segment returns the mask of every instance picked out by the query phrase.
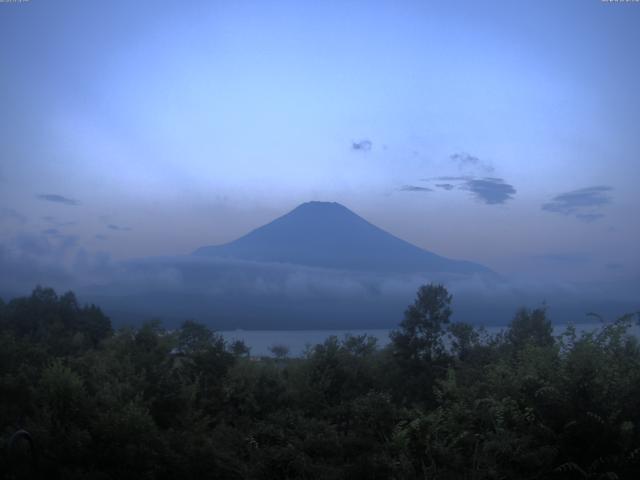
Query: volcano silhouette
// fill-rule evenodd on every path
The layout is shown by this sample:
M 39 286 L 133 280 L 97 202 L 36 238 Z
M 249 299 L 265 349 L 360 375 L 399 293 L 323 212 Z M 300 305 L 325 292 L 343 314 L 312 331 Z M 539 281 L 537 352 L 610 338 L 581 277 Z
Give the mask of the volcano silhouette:
M 481 273 L 493 274 L 492 270 L 473 262 L 449 259 L 420 248 L 401 239 L 375 226 L 342 205 L 334 202 L 314 202 L 303 203 L 290 212 L 232 242 L 217 246 L 207 246 L 197 249 L 192 255 L 252 261 L 283 263 L 325 268 L 362 271 L 407 273 L 434 272 L 466 274 Z

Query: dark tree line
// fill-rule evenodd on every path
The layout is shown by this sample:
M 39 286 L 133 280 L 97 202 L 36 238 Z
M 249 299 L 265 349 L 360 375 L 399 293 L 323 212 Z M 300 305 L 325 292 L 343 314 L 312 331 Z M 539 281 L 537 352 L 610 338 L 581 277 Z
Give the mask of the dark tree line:
M 504 333 L 490 336 L 468 324 L 451 322 L 451 296 L 442 285 L 422 286 L 387 347 L 379 348 L 371 336 L 332 337 L 310 349 L 303 358 L 288 358 L 285 349 L 274 349 L 274 358 L 252 358 L 243 342 L 229 343 L 203 325 L 187 320 L 178 331 L 166 331 L 158 321 L 113 332 L 109 319 L 96 306 L 80 306 L 72 292 L 59 296 L 51 289 L 36 288 L 31 296 L 0 303 L 0 472 L 5 478 L 90 479 L 549 479 L 640 478 L 640 344 L 629 331 L 633 320 L 629 315 L 589 333 L 578 334 L 572 327 L 556 338 L 545 309 L 519 310 Z

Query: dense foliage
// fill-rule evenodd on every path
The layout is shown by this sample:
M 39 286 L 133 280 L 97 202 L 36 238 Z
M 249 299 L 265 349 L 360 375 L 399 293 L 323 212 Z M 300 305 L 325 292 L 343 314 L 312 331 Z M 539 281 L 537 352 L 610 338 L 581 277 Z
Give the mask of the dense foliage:
M 379 348 L 370 336 L 332 337 L 309 350 L 303 358 L 289 358 L 286 346 L 274 346 L 272 358 L 253 358 L 243 343 L 230 344 L 201 324 L 187 320 L 179 330 L 166 332 L 158 321 L 113 332 L 108 318 L 96 307 L 80 307 L 72 292 L 58 297 L 51 289 L 37 288 L 31 296 L 0 304 L 0 470 L 6 478 L 175 479 L 397 479 L 640 478 L 640 344 L 629 331 L 633 319 L 627 316 L 590 333 L 577 334 L 572 328 L 556 339 L 544 309 L 520 310 L 504 333 L 491 337 L 467 324 L 451 323 L 451 297 L 442 285 L 422 286 L 387 348 Z

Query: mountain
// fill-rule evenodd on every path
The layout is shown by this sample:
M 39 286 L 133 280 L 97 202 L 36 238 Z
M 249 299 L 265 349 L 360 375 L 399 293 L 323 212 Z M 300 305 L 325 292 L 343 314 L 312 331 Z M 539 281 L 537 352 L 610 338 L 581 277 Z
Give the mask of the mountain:
M 390 273 L 455 273 L 459 274 L 492 273 L 489 269 L 476 263 L 446 258 L 415 246 L 375 226 L 342 205 L 334 202 L 319 202 L 315 201 L 302 204 L 290 212 L 234 241 L 223 245 L 202 247 L 193 252 L 194 256 L 292 264 L 333 269 Z
M 310 202 L 228 244 L 201 248 L 189 255 L 129 259 L 113 266 L 99 283 L 78 291 L 81 301 L 99 304 L 117 325 L 142 322 L 150 318 L 162 318 L 168 328 L 174 328 L 187 318 L 198 320 L 216 329 L 250 329 L 254 330 L 357 329 L 389 328 L 397 325 L 420 285 L 433 282 L 443 283 L 453 295 L 453 320 L 488 325 L 506 325 L 520 306 L 538 307 L 543 298 L 551 305 L 552 318 L 559 323 L 584 321 L 584 312 L 596 311 L 611 319 L 637 308 L 637 302 L 616 300 L 599 285 L 578 289 L 552 280 L 545 285 L 529 284 L 506 279 L 479 264 L 445 258 L 406 242 L 373 225 L 338 203 Z

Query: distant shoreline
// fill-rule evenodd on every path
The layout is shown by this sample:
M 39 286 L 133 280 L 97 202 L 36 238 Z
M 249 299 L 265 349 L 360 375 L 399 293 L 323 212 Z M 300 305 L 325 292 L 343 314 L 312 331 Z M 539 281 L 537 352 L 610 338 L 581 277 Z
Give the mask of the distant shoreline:
M 368 335 L 376 338 L 378 347 L 385 347 L 389 342 L 389 333 L 394 329 L 373 329 L 323 329 L 301 330 L 247 330 L 243 329 L 218 331 L 227 341 L 242 340 L 250 349 L 251 356 L 273 356 L 269 349 L 273 345 L 282 345 L 289 348 L 289 356 L 294 357 L 302 356 L 307 345 L 312 346 L 324 342 L 329 336 L 336 336 L 341 339 L 346 335 Z M 599 327 L 605 326 L 610 323 L 592 322 L 584 322 L 572 324 L 557 324 L 552 327 L 555 336 L 561 335 L 569 325 L 573 325 L 578 333 L 596 330 Z M 508 326 L 506 324 L 501 326 L 488 326 L 483 329 L 490 335 L 495 335 Z M 630 330 L 635 334 L 640 336 L 640 325 L 634 325 Z

